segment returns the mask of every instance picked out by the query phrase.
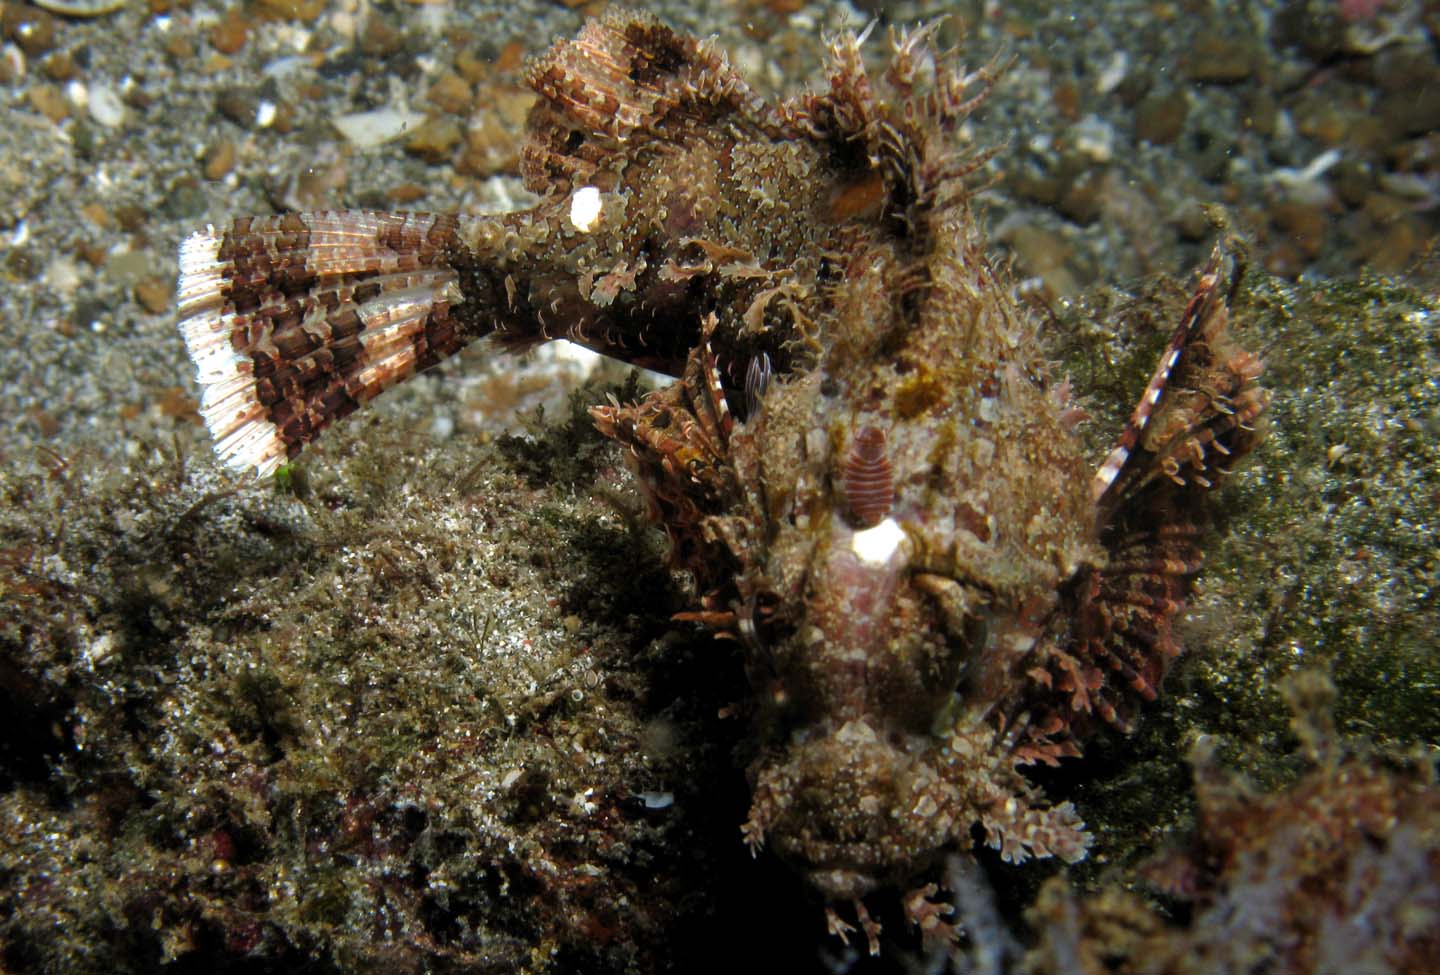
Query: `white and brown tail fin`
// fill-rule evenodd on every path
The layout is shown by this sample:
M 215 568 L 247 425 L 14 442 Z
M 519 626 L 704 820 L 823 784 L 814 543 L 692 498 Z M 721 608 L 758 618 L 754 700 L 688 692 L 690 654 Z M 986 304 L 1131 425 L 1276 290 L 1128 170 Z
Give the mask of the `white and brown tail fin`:
M 240 220 L 194 233 L 181 245 L 178 289 L 179 325 L 201 386 L 201 412 L 222 460 L 234 470 L 265 475 L 296 454 L 320 432 L 398 382 L 452 355 L 484 330 L 466 327 L 453 313 L 462 300 L 453 259 L 460 247 L 455 216 L 350 211 L 298 213 Z

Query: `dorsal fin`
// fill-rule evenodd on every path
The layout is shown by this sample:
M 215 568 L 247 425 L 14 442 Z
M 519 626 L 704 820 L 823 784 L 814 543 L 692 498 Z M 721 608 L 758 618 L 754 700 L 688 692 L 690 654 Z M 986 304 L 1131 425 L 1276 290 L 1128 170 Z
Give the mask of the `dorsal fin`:
M 541 95 L 528 120 L 529 138 L 522 152 L 522 172 L 526 188 L 543 195 L 569 192 L 576 185 L 595 184 L 605 191 L 612 188 L 620 167 L 610 165 L 632 157 L 639 140 L 680 143 L 697 130 L 728 116 L 745 128 L 765 128 L 769 111 L 762 99 L 751 89 L 712 44 L 675 31 L 647 13 L 613 9 L 599 19 L 588 21 L 576 38 L 561 40 L 526 65 L 525 81 Z

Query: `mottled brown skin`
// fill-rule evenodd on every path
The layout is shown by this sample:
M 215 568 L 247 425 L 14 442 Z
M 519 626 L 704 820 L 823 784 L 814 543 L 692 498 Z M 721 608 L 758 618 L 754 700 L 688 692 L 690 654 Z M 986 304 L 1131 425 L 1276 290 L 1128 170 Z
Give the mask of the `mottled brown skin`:
M 725 391 L 712 366 L 734 352 L 719 328 L 694 351 L 683 381 L 634 407 L 594 410 L 601 430 L 628 444 L 655 513 L 674 538 L 677 564 L 692 571 L 705 594 L 702 610 L 687 615 L 741 639 L 755 696 L 754 801 L 743 833 L 753 849 L 767 843 L 802 871 L 828 903 L 850 901 L 874 952 L 879 930 L 861 900 L 879 886 L 913 886 L 945 850 L 966 845 L 975 823 L 1007 861 L 1037 856 L 1083 857 L 1091 840 L 1070 804 L 1049 805 L 1017 768 L 1079 754 L 1078 738 L 1099 722 L 1125 728 L 1138 700 L 1150 699 L 1177 650 L 1169 629 L 1199 562 L 1192 525 L 1198 497 L 1256 443 L 1253 423 L 1265 405 L 1256 361 L 1226 342 L 1226 270 L 1220 256 L 1206 272 L 1150 389 L 1107 465 L 1095 476 L 1072 429 L 1081 414 L 1044 368 L 1033 322 L 984 252 L 948 133 L 971 107 L 960 95 L 975 79 L 937 58 L 938 93 L 904 84 L 912 59 L 929 56 L 921 38 L 898 41 L 895 65 L 884 78 L 865 78 L 853 38 L 836 43 L 830 90 L 805 102 L 806 114 L 831 142 L 870 140 L 883 201 L 865 231 L 847 236 L 840 275 L 807 310 L 820 351 L 815 366 L 777 376 L 744 424 L 726 423 Z M 859 463 L 874 469 L 881 443 L 894 497 L 857 512 L 846 493 Z M 929 934 L 950 930 L 928 884 L 906 898 L 908 914 Z M 887 553 L 862 555 L 855 542 L 876 521 L 898 539 Z M 830 929 L 843 937 L 851 928 L 831 907 Z
M 1091 839 L 1070 804 L 1048 804 L 1019 768 L 1079 753 L 1079 739 L 1098 723 L 1127 728 L 1137 702 L 1152 698 L 1178 648 L 1169 630 L 1199 563 L 1196 526 L 1201 497 L 1253 447 L 1264 402 L 1257 361 L 1227 342 L 1227 262 L 1212 260 L 1116 450 L 1094 476 L 1072 429 L 1082 414 L 1043 363 L 1033 322 L 987 254 L 969 211 L 965 178 L 989 157 L 960 151 L 955 130 L 990 88 L 992 71 L 967 72 L 930 49 L 927 31 L 894 37 L 889 68 L 871 77 L 853 35 L 834 41 L 828 86 L 773 106 L 761 102 L 710 47 L 640 14 L 613 12 L 531 63 L 527 76 L 541 95 L 523 156 L 527 184 L 543 197 L 537 208 L 501 217 L 306 213 L 197 234 L 182 252 L 181 325 L 207 387 L 204 411 L 227 459 L 261 468 L 295 452 L 333 419 L 471 338 L 491 334 L 515 347 L 562 335 L 625 360 L 681 374 L 680 381 L 635 403 L 594 409 L 598 429 L 625 446 L 653 516 L 671 535 L 674 564 L 695 577 L 699 605 L 680 616 L 741 641 L 754 694 L 753 803 L 743 833 L 753 850 L 766 843 L 801 871 L 826 902 L 831 931 L 848 933 L 834 906 L 848 901 L 874 952 L 879 931 L 862 900 L 878 887 L 908 888 L 907 913 L 929 935 L 951 930 L 924 874 L 945 851 L 967 845 L 975 824 L 1006 860 L 1083 857 Z M 595 223 L 577 226 L 570 207 L 584 186 L 600 193 Z
M 917 308 L 893 300 L 896 280 L 913 276 L 914 265 L 876 247 L 836 299 L 855 302 L 827 333 L 828 352 L 816 370 L 773 383 L 756 414 L 732 433 L 709 499 L 697 489 L 684 496 L 712 514 L 698 522 L 695 547 L 735 568 L 711 603 L 733 607 L 732 629 L 746 637 L 761 747 L 752 769 L 756 796 L 744 834 L 754 847 L 766 842 L 801 868 L 828 901 L 858 900 L 880 884 L 905 885 L 979 821 L 1009 860 L 1052 853 L 1076 860 L 1089 844 L 1072 809 L 1044 805 L 1016 769 L 1013 735 L 1033 684 L 1026 667 L 1041 667 L 1068 624 L 1061 588 L 1085 568 L 1104 563 L 1095 532 L 1089 472 L 1062 402 L 1036 378 L 1034 336 L 978 248 L 980 243 L 960 212 L 941 216 L 927 260 L 931 283 Z M 844 466 L 853 437 L 871 428 L 883 430 L 895 497 L 887 514 L 905 536 L 890 557 L 867 561 L 852 549 L 858 531 L 844 492 Z M 609 429 L 623 411 L 599 410 L 602 429 Z M 655 395 L 655 401 L 680 399 L 684 385 Z

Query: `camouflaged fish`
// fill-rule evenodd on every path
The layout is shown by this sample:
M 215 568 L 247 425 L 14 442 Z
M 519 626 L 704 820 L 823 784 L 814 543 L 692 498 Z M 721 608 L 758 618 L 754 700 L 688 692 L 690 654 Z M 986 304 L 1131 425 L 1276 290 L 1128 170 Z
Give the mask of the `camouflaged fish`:
M 1110 456 L 1094 471 L 1072 429 L 1082 414 L 1042 359 L 1035 320 L 991 258 L 970 213 L 966 178 L 989 158 L 960 146 L 957 128 L 991 90 L 994 67 L 968 71 L 933 48 L 931 30 L 894 34 L 888 68 L 868 74 L 853 34 L 832 43 L 828 86 L 771 105 L 756 96 L 716 49 L 640 13 L 612 12 L 528 64 L 526 78 L 539 95 L 522 155 L 525 184 L 542 198 L 534 208 L 501 216 L 325 211 L 243 219 L 190 236 L 180 251 L 180 326 L 202 386 L 201 410 L 222 459 L 236 470 L 267 473 L 378 393 L 486 335 L 513 349 L 562 336 L 616 358 L 680 376 L 638 403 L 595 408 L 597 428 L 623 446 L 653 515 L 671 536 L 673 565 L 693 575 L 700 598 L 683 617 L 742 643 L 751 686 L 753 804 L 742 835 L 754 851 L 767 845 L 802 873 L 824 901 L 830 930 L 844 938 L 858 923 L 874 953 L 880 932 L 864 901 L 881 887 L 903 893 L 907 916 L 928 935 L 953 935 L 951 912 L 931 878 L 945 853 L 968 846 L 975 824 L 1006 860 L 1083 857 L 1092 840 L 1072 806 L 1048 802 L 1020 769 L 1079 754 L 1081 737 L 1100 724 L 1127 729 L 1139 702 L 1152 699 L 1178 649 L 1171 628 L 1201 561 L 1196 539 L 1204 495 L 1257 443 L 1256 423 L 1267 403 L 1258 360 L 1227 340 L 1230 264 L 1219 251 L 1205 269 L 1150 383 Z

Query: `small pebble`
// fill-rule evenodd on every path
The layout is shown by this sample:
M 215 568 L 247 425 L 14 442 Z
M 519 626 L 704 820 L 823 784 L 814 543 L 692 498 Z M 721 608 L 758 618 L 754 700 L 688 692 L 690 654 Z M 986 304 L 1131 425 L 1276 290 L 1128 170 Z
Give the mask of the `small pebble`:
M 1193 243 L 1207 240 L 1214 232 L 1214 228 L 1203 206 L 1199 202 L 1191 200 L 1182 205 L 1173 218 L 1173 222 L 1182 240 Z
M 108 250 L 99 242 L 89 241 L 81 241 L 76 244 L 76 253 L 79 258 L 94 268 L 100 268 L 105 264 L 109 256 Z
M 531 91 L 507 87 L 503 87 L 486 92 L 487 103 L 493 106 L 507 126 L 519 135 L 524 127 L 530 111 L 538 97 Z
M 1291 244 L 1301 252 L 1307 260 L 1313 260 L 1323 249 L 1329 222 L 1326 213 L 1320 208 L 1301 203 L 1283 201 L 1273 205 L 1269 211 L 1271 220 L 1286 236 Z
M 400 207 L 407 207 L 425 198 L 429 192 L 426 187 L 413 183 L 405 183 L 393 187 L 386 191 L 386 198 L 393 204 Z
M 223 139 L 209 147 L 204 157 L 203 172 L 205 179 L 213 182 L 221 180 L 231 172 L 235 165 L 237 154 L 235 143 L 228 139 Z
M 216 105 L 221 114 L 244 129 L 251 129 L 255 126 L 260 98 L 256 90 L 249 88 L 230 88 L 221 92 L 217 97 Z
M 456 73 L 447 72 L 438 79 L 428 92 L 429 101 L 445 112 L 462 117 L 467 114 L 472 103 L 473 95 L 470 86 Z
M 250 21 L 239 8 L 231 8 L 211 30 L 209 36 L 210 43 L 215 50 L 227 55 L 237 54 L 247 41 Z
M 77 69 L 74 59 L 68 51 L 56 51 L 47 56 L 43 63 L 43 69 L 47 77 L 54 81 L 65 82 L 72 80 L 77 75 Z
M 1413 91 L 1440 82 L 1440 67 L 1433 52 L 1424 46 L 1413 44 L 1396 44 L 1377 53 L 1373 60 L 1373 74 L 1376 84 L 1383 90 L 1391 92 Z
M 0 84 L 8 85 L 16 82 L 23 78 L 26 72 L 26 60 L 24 55 L 15 45 L 7 43 L 0 50 Z
M 1342 144 L 1351 136 L 1352 123 L 1357 119 L 1352 109 L 1337 102 L 1333 93 L 1317 90 L 1304 94 L 1296 100 L 1291 109 L 1296 127 L 1300 134 L 1331 147 Z
M 491 111 L 485 111 L 471 121 L 465 133 L 466 147 L 456 164 L 457 170 L 467 175 L 485 177 L 500 173 L 510 173 L 518 170 L 520 141 L 515 131 L 510 129 Z
M 26 93 L 26 97 L 31 107 L 53 123 L 58 123 L 68 117 L 70 110 L 70 104 L 58 87 L 51 84 L 41 84 L 31 87 Z
M 295 20 L 305 22 L 313 21 L 324 11 L 326 4 L 325 0 L 255 0 L 253 7 L 255 13 L 263 17 L 280 20 Z
M 298 123 L 298 118 L 296 110 L 289 102 L 281 102 L 262 103 L 257 120 L 266 122 L 268 127 L 279 134 L 287 134 L 295 130 Z M 265 108 L 268 103 L 269 109 Z
M 1197 31 L 1197 37 L 1191 46 L 1185 67 L 1187 77 L 1196 82 L 1230 84 L 1243 81 L 1251 77 L 1262 55 L 1250 44 L 1237 37 L 1226 36 L 1202 25 Z
M 1093 114 L 1086 116 L 1070 129 L 1070 140 L 1075 150 L 1092 162 L 1105 163 L 1113 158 L 1115 136 L 1113 128 L 1110 123 Z
M 1129 64 L 1128 54 L 1124 51 L 1115 51 L 1108 63 L 1099 73 L 1095 82 L 1095 91 L 1100 94 L 1107 94 L 1117 89 L 1125 79 L 1128 72 Z
M 81 18 L 99 17 L 121 9 L 130 0 L 35 0 L 36 4 L 52 12 L 66 17 Z
M 1059 235 L 1043 227 L 1031 223 L 1013 228 L 1007 241 L 1014 250 L 1023 273 L 1041 277 L 1051 295 L 1060 296 L 1076 293 L 1080 290 L 1079 282 L 1066 265 L 1073 255 L 1073 247 Z
M 463 80 L 472 84 L 483 81 L 490 75 L 492 68 L 491 60 L 478 47 L 466 47 L 456 54 L 454 60 L 454 70 Z
M 144 227 L 149 217 L 149 212 L 144 208 L 134 203 L 126 203 L 113 207 L 113 215 L 121 228 L 128 233 L 135 233 Z
M 173 277 L 153 275 L 143 279 L 136 284 L 133 290 L 134 297 L 145 310 L 151 314 L 158 315 L 170 310 L 173 285 Z
M 48 51 L 55 45 L 56 21 L 49 13 L 27 4 L 7 3 L 0 10 L 0 26 L 5 36 L 14 41 L 19 48 L 31 57 L 36 57 Z
M 74 294 L 83 280 L 80 268 L 73 258 L 62 255 L 53 260 L 45 270 L 43 275 L 46 286 L 57 296 L 68 297 Z
M 166 417 L 187 419 L 198 424 L 204 423 L 198 414 L 198 404 L 187 388 L 182 386 L 172 386 L 161 389 L 157 401 L 157 405 L 161 414 Z
M 412 131 L 406 142 L 405 148 L 406 152 L 432 163 L 440 163 L 448 160 L 455 147 L 461 142 L 462 134 L 458 122 L 448 119 L 428 119 Z
M 359 45 L 361 52 L 370 57 L 382 58 L 394 53 L 400 49 L 404 39 L 403 33 L 384 17 L 373 12 L 365 21 Z
M 1066 80 L 1056 82 L 1052 92 L 1052 105 L 1057 116 L 1064 119 L 1073 121 L 1079 118 L 1081 103 L 1080 90 L 1074 82 Z
M 1378 107 L 1378 113 L 1392 131 L 1411 137 L 1417 136 L 1440 129 L 1440 72 L 1431 83 L 1409 90 L 1389 93 L 1382 98 Z
M 331 122 L 350 143 L 360 148 L 372 148 L 398 138 L 425 121 L 424 115 L 397 108 L 380 108 L 372 111 L 353 113 L 337 117 Z
M 114 225 L 114 221 L 111 212 L 98 202 L 89 202 L 80 207 L 80 212 L 90 223 L 99 228 L 106 229 Z
M 1140 101 L 1135 112 L 1135 133 L 1137 138 L 1155 145 L 1167 145 L 1174 142 L 1183 131 L 1189 107 L 1188 98 L 1183 90 L 1174 89 L 1168 92 L 1149 94 Z
M 646 791 L 639 794 L 646 808 L 650 810 L 662 810 L 671 807 L 674 803 L 674 796 L 672 792 L 664 791 Z
M 514 73 L 520 70 L 528 52 L 524 41 L 517 39 L 512 39 L 504 45 L 494 61 L 494 69 L 497 73 L 504 74 Z
M 32 252 L 26 248 L 12 248 L 4 258 L 3 265 L 5 272 L 17 280 L 33 280 L 39 272 L 40 268 Z
M 105 265 L 105 277 L 122 286 L 134 287 L 144 280 L 153 269 L 154 262 L 151 256 L 143 251 L 130 250 L 110 255 Z
M 184 34 L 176 32 L 166 34 L 163 45 L 166 52 L 175 62 L 187 63 L 194 58 L 196 50 L 191 38 Z
M 1403 218 L 1412 208 L 1409 201 L 1385 192 L 1375 191 L 1367 194 L 1363 201 L 1363 209 L 1365 214 L 1379 224 L 1383 225 Z
M 102 84 L 97 84 L 90 87 L 87 107 L 90 116 L 96 123 L 108 128 L 119 127 L 125 119 L 126 107 L 118 92 L 112 87 Z
M 1086 225 L 1094 222 L 1100 214 L 1102 201 L 1101 194 L 1104 182 L 1104 168 L 1088 168 L 1079 172 L 1066 188 L 1056 206 L 1061 213 L 1074 223 Z
M 1372 168 L 1367 162 L 1347 158 L 1338 163 L 1332 171 L 1330 181 L 1339 199 L 1348 207 L 1359 207 L 1364 203 L 1368 194 L 1374 189 L 1376 181 Z
M 28 414 L 43 437 L 52 438 L 58 435 L 62 428 L 58 419 L 48 412 L 36 406 Z M 61 326 L 67 323 L 57 323 L 57 331 L 61 331 Z M 62 337 L 70 337 L 68 334 Z
M 1363 250 L 1367 264 L 1380 273 L 1398 274 L 1407 270 L 1420 256 L 1422 247 L 1426 245 L 1429 229 L 1417 227 L 1415 219 L 1410 215 L 1406 215 L 1383 225 L 1375 239 L 1367 243 Z

